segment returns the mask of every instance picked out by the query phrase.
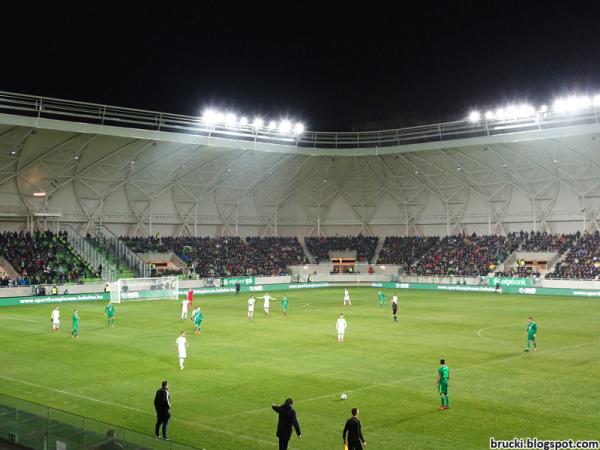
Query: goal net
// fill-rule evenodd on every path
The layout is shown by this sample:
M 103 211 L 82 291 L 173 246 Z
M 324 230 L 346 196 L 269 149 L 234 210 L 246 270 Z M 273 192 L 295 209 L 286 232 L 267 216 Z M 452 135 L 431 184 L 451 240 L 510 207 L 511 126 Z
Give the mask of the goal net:
M 123 300 L 149 300 L 172 299 L 178 299 L 179 290 L 178 289 L 178 277 L 159 277 L 157 278 L 141 278 L 119 279 L 110 286 L 111 298 L 111 302 L 119 303 Z

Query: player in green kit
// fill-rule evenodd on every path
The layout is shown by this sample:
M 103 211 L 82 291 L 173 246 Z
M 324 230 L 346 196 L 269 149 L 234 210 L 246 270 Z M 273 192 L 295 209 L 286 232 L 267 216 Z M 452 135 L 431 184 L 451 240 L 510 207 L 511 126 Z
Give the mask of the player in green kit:
M 73 338 L 77 338 L 78 337 L 79 317 L 77 309 L 75 307 L 72 317 L 72 334 Z
M 201 330 L 200 329 L 202 321 L 204 317 L 202 311 L 201 313 L 200 307 L 195 308 L 192 313 L 192 318 L 194 322 L 194 334 L 199 335 Z
M 109 303 L 105 308 L 104 313 L 107 317 L 107 325 L 114 325 L 114 321 L 115 309 L 113 304 L 109 301 Z
M 440 395 L 441 406 L 438 408 L 441 410 L 449 409 L 448 382 L 449 380 L 449 368 L 445 363 L 445 359 L 441 359 L 440 362 L 441 365 L 438 369 L 436 384 Z
M 537 324 L 534 322 L 532 317 L 530 316 L 528 319 L 527 332 L 528 336 L 527 345 L 526 349 L 523 351 L 528 352 L 529 352 L 531 343 L 533 342 L 533 352 L 537 352 L 536 336 L 537 334 Z
M 287 314 L 288 304 L 288 300 L 286 296 L 284 295 L 281 300 L 282 311 L 283 313 L 283 318 L 285 319 Z
M 379 301 L 380 303 L 380 307 L 383 307 L 385 303 L 385 294 L 381 291 L 379 291 L 378 294 Z

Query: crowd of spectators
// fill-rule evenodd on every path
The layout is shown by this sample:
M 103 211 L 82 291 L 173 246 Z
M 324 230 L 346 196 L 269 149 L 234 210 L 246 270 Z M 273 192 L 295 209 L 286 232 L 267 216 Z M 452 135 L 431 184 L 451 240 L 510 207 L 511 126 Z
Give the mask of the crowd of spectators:
M 305 237 L 304 240 L 309 252 L 319 261 L 330 261 L 329 251 L 357 251 L 356 261 L 370 263 L 373 259 L 378 242 L 379 237 L 358 235 L 358 236 L 313 237 Z
M 577 233 L 575 242 L 572 248 L 563 261 L 558 262 L 555 266 L 553 271 L 546 274 L 546 278 L 585 279 L 600 279 L 600 234 L 597 230 L 595 233 L 582 235 Z
M 382 264 L 397 264 L 402 265 L 405 273 L 411 275 L 450 275 L 473 276 L 485 276 L 509 255 L 516 248 L 517 243 L 504 236 L 487 235 L 481 236 L 474 234 L 470 235 L 456 235 L 444 237 L 388 237 L 384 243 L 378 262 Z
M 20 286 L 27 285 L 66 283 L 70 282 L 74 283 L 79 282 L 84 278 L 92 278 L 97 276 L 73 250 L 67 242 L 66 232 L 54 233 L 50 231 L 37 231 L 32 234 L 28 232 L 0 232 L 0 253 L 20 275 L 15 284 Z
M 521 278 L 537 278 L 541 277 L 541 273 L 538 271 L 534 271 L 532 267 L 528 266 L 519 266 L 514 269 L 506 271 L 496 271 L 494 274 L 495 277 L 500 277 Z
M 563 254 L 570 249 L 578 234 L 550 234 L 546 232 L 527 232 L 521 231 L 517 232 L 509 233 L 507 238 L 513 241 L 519 242 L 519 250 L 527 252 L 556 252 Z
M 436 248 L 438 244 L 438 240 L 427 237 L 416 236 L 412 237 L 406 237 L 392 236 L 385 238 L 384 243 L 379 255 L 378 263 L 383 264 L 388 264 L 401 265 L 407 267 L 418 261 L 426 253 Z
M 308 262 L 298 239 L 294 237 L 249 237 L 245 239 L 238 237 L 146 237 L 124 237 L 120 239 L 135 252 L 139 253 L 152 252 L 174 252 L 197 274 L 203 277 L 254 276 L 269 276 L 287 274 L 287 266 L 304 264 Z
M 402 237 L 396 236 L 386 237 L 378 260 L 378 264 L 394 264 L 402 266 L 404 273 L 411 275 L 485 276 L 490 272 L 502 277 L 541 277 L 540 273 L 530 267 L 517 265 L 502 272 L 494 270 L 512 251 L 537 252 L 555 252 L 568 255 L 545 277 L 550 278 L 600 279 L 600 233 L 582 235 L 578 233 L 568 234 L 551 234 L 544 232 L 521 232 L 510 233 L 506 236 L 486 235 L 456 235 L 444 237 Z M 297 238 L 261 237 L 221 237 L 211 238 L 189 237 L 136 237 L 122 239 L 134 252 L 175 252 L 198 274 L 203 277 L 259 275 L 266 276 L 284 274 L 288 265 L 303 265 L 308 262 Z M 329 261 L 329 251 L 355 250 L 359 261 L 371 262 L 379 239 L 360 235 L 337 237 L 306 237 L 305 242 L 310 252 L 320 261 Z

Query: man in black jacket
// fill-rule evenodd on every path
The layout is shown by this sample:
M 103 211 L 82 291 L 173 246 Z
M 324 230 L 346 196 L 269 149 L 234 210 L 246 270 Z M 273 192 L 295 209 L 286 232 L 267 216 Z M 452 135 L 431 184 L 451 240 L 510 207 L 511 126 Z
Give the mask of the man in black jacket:
M 283 405 L 279 406 L 275 404 L 272 404 L 272 408 L 279 416 L 276 435 L 279 439 L 279 450 L 287 450 L 289 441 L 292 433 L 292 427 L 294 428 L 299 439 L 301 437 L 301 433 L 298 421 L 296 415 L 296 413 L 292 407 L 293 402 L 292 398 L 288 398 Z
M 343 432 L 343 439 L 345 444 L 346 442 L 349 450 L 362 450 L 364 444 L 366 447 L 366 443 L 363 437 L 361 428 L 361 424 L 358 418 L 359 412 L 358 408 L 352 408 L 352 417 L 348 419 L 345 425 Z M 345 439 L 347 434 L 347 440 Z
M 155 427 L 155 438 L 160 439 L 159 430 L 162 423 L 162 435 L 164 440 L 167 440 L 167 428 L 170 415 L 170 401 L 167 381 L 163 381 L 162 386 L 156 393 L 154 401 L 154 404 L 157 415 L 157 421 Z

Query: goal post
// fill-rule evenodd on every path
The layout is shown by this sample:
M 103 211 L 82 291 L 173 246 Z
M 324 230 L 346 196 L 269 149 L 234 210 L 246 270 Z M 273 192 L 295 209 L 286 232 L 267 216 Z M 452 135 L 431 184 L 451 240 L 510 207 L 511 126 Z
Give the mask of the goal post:
M 110 285 L 111 302 L 116 303 L 121 303 L 121 301 L 144 300 L 178 299 L 179 295 L 179 281 L 177 277 L 157 277 L 155 278 L 135 278 L 119 279 Z

